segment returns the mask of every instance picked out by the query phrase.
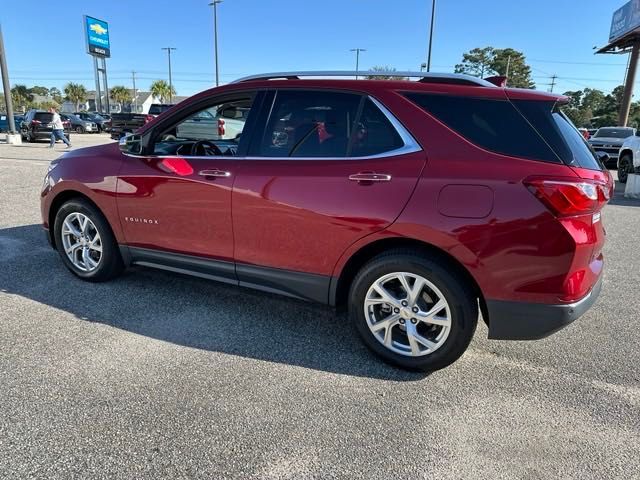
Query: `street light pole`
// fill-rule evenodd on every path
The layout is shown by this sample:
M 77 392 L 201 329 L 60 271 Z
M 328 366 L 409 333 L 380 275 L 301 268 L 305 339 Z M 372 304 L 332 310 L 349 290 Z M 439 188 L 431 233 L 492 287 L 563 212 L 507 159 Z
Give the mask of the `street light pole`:
M 365 52 L 366 50 L 367 49 L 359 48 L 353 48 L 355 49 L 350 49 L 351 52 L 356 52 L 356 80 L 358 79 L 359 65 L 359 58 L 360 52 Z
M 436 0 L 432 0 L 432 7 L 431 18 L 429 38 L 428 54 L 427 63 L 426 68 L 427 66 L 427 72 L 430 72 L 431 64 L 432 45 L 434 25 L 435 15 Z
M 172 92 L 173 94 L 172 81 L 171 60 L 171 52 L 172 50 L 176 50 L 176 48 L 170 47 L 162 47 L 161 49 L 167 51 L 168 55 L 168 62 L 169 84 L 170 88 L 169 95 L 169 103 L 172 103 Z
M 136 72 L 134 71 L 132 71 L 133 91 L 134 109 L 135 109 L 134 113 L 138 113 L 137 102 L 137 93 L 135 79 Z
M 13 135 L 17 134 L 13 114 L 13 109 L 10 84 L 7 68 L 6 57 L 4 46 L 2 30 L 0 25 L 0 67 L 3 86 L 5 99 L 5 104 L 7 113 L 8 129 L 8 134 Z M 9 142 L 9 136 L 7 136 L 8 144 Z
M 218 50 L 218 45 L 217 22 L 217 4 L 222 3 L 223 0 L 214 0 L 208 5 L 213 7 L 214 31 L 214 42 L 215 64 L 216 86 L 219 86 L 219 73 Z

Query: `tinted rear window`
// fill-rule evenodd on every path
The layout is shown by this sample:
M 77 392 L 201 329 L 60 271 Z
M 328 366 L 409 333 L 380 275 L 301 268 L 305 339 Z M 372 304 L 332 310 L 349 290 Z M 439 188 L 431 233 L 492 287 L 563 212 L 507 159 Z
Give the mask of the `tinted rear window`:
M 487 150 L 505 155 L 556 163 L 562 163 L 561 159 L 551 147 L 514 106 L 511 101 L 481 98 L 474 98 L 443 95 L 408 93 L 407 97 L 449 127 L 473 143 Z
M 35 113 L 34 118 L 34 119 L 39 121 L 48 123 L 52 121 L 53 115 L 49 113 L 43 112 L 41 113 Z
M 171 107 L 168 105 L 151 105 L 149 110 L 149 114 L 152 115 L 158 115 L 163 112 L 169 109 Z

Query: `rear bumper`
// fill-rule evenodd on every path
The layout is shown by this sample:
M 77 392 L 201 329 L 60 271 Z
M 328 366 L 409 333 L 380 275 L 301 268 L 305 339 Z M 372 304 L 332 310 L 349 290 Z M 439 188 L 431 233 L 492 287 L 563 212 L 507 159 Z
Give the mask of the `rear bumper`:
M 546 337 L 570 324 L 584 314 L 595 302 L 600 292 L 602 284 L 602 274 L 597 282 L 587 295 L 575 303 L 554 305 L 533 303 L 490 300 L 486 301 L 489 317 L 489 339 L 515 340 L 532 340 Z

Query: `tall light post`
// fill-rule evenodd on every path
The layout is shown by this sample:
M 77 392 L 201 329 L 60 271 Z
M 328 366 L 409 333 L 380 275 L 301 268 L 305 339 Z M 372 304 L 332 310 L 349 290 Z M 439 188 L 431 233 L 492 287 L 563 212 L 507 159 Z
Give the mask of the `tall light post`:
M 213 7 L 214 31 L 214 42 L 215 64 L 216 86 L 219 86 L 219 73 L 218 50 L 218 45 L 217 22 L 217 4 L 222 3 L 223 0 L 214 0 L 208 5 Z
M 430 27 L 429 40 L 428 53 L 427 64 L 426 66 L 427 72 L 430 72 L 431 64 L 432 45 L 435 14 L 436 0 L 432 0 L 432 7 Z
M 172 47 L 163 47 L 160 49 L 168 51 L 167 52 L 168 56 L 168 62 L 169 84 L 170 88 L 169 93 L 169 103 L 173 102 L 172 101 L 172 92 L 173 94 L 172 81 L 171 60 L 171 52 L 172 50 L 176 50 L 176 48 Z
M 362 52 L 366 51 L 366 49 L 360 48 L 353 48 L 355 49 L 350 49 L 351 52 L 356 52 L 356 80 L 358 79 L 359 65 L 359 58 L 360 52 Z

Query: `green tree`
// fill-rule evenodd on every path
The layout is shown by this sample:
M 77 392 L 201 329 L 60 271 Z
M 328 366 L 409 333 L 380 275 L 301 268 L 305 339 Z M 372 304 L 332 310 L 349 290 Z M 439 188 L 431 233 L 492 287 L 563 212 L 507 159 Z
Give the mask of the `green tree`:
M 64 99 L 63 100 L 62 92 L 56 87 L 52 87 L 49 91 L 49 95 L 56 103 L 60 104 L 62 103 Z
M 114 101 L 123 105 L 126 103 L 130 103 L 132 99 L 130 92 L 125 86 L 113 86 L 110 91 L 110 96 Z
M 78 104 L 86 102 L 87 97 L 87 93 L 86 89 L 83 85 L 71 82 L 69 82 L 64 88 L 64 92 L 67 99 L 75 104 L 76 112 L 80 109 Z
M 589 109 L 596 114 L 601 111 L 605 108 L 605 100 L 606 96 L 602 91 L 595 89 L 585 88 L 583 92 L 582 101 L 582 106 Z
M 462 63 L 455 65 L 455 73 L 461 73 L 483 78 L 487 76 L 495 74 L 491 66 L 495 56 L 495 49 L 492 47 L 487 47 L 483 48 L 475 48 L 468 52 L 463 54 Z
M 45 97 L 49 96 L 49 89 L 45 87 L 41 86 L 34 86 L 29 89 L 29 93 L 36 95 L 45 96 Z
M 176 90 L 171 86 L 164 80 L 157 80 L 151 83 L 150 90 L 151 94 L 155 97 L 160 98 L 160 101 L 163 103 L 171 97 L 176 95 Z
M 365 75 L 365 79 L 374 80 L 406 80 L 407 78 L 402 76 L 394 75 L 393 72 L 397 72 L 395 68 L 387 66 L 374 66 L 369 69 L 370 72 L 387 73 L 389 75 Z
M 25 110 L 29 108 L 33 100 L 33 96 L 25 85 L 16 85 L 11 89 L 11 93 L 14 109 L 19 110 Z
M 507 84 L 509 87 L 533 89 L 535 85 L 531 77 L 531 69 L 527 64 L 524 54 L 511 48 L 497 49 L 493 50 L 493 57 L 490 63 L 490 70 L 494 72 L 498 75 L 507 76 Z

